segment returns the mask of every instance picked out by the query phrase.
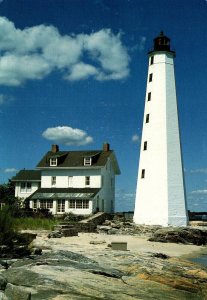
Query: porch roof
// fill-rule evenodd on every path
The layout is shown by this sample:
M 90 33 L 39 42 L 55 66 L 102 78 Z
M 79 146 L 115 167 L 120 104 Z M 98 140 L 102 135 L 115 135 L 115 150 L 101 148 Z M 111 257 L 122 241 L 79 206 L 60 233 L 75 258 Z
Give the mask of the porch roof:
M 93 199 L 96 194 L 100 191 L 100 188 L 40 188 L 27 198 L 29 200 L 35 200 L 40 199 L 38 200 L 45 199 Z

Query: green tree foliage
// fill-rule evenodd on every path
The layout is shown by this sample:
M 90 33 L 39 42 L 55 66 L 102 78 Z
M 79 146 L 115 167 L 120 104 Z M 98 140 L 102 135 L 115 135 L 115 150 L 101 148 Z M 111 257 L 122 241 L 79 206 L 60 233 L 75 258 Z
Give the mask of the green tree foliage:
M 2 202 L 6 204 L 7 205 L 13 205 L 17 202 L 17 198 L 15 196 L 15 187 L 14 183 L 9 180 L 10 181 L 6 184 L 1 184 L 0 187 L 0 200 L 1 204 Z
M 12 241 L 12 240 L 15 235 L 14 225 L 14 221 L 11 214 L 11 210 L 10 210 L 9 206 L 4 206 L 0 211 L 0 244 L 4 244 L 9 245 Z

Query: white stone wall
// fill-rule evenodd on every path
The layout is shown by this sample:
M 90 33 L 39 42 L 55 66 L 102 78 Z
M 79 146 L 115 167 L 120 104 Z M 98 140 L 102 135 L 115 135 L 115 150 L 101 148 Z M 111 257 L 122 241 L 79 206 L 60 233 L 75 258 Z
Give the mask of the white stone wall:
M 185 205 L 184 188 L 182 174 L 182 167 L 180 149 L 179 130 L 178 126 L 176 96 L 173 59 L 173 54 L 159 53 L 154 54 L 154 65 L 149 65 L 144 114 L 143 127 L 141 143 L 139 169 L 138 174 L 134 218 L 135 223 L 139 224 L 160 225 L 167 226 L 172 223 L 172 216 L 180 217 L 185 211 Z M 186 225 L 186 218 L 181 217 L 182 222 L 179 224 Z M 147 142 L 147 150 L 143 150 L 144 142 Z M 145 178 L 141 178 L 142 170 L 145 170 Z M 151 92 L 151 100 L 148 102 L 148 93 Z M 146 115 L 149 114 L 149 123 L 146 123 Z M 149 81 L 149 74 L 153 74 L 151 83 Z M 176 206 L 179 208 L 175 211 Z M 172 202 L 176 203 L 172 205 Z

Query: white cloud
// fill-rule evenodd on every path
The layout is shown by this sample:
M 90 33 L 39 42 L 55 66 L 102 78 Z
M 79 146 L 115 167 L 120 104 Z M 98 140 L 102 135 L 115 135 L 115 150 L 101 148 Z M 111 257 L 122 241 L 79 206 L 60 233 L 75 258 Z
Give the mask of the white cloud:
M 139 42 L 129 50 L 133 51 L 137 51 L 137 50 L 141 52 L 142 51 L 145 49 L 146 39 L 147 41 L 146 37 L 142 36 L 141 38 L 140 36 Z
M 132 142 L 137 143 L 139 140 L 139 136 L 136 134 L 135 133 L 132 137 Z
M 201 190 L 195 190 L 190 193 L 192 194 L 206 194 L 207 196 L 207 190 L 205 189 Z
M 198 169 L 190 170 L 190 173 L 207 173 L 207 168 L 200 168 L 202 169 Z
M 66 80 L 75 80 L 86 79 L 91 76 L 97 80 L 118 80 L 126 78 L 129 74 L 129 57 L 126 48 L 122 43 L 120 34 L 113 34 L 110 29 L 105 29 L 89 34 L 65 35 L 61 35 L 57 29 L 53 26 L 40 25 L 24 29 L 15 28 L 15 25 L 5 17 L 0 17 L 0 49 L 1 53 L 0 64 L 0 84 L 4 85 L 17 86 L 22 84 L 27 80 L 31 80 L 42 79 L 54 70 L 58 69 Z
M 89 144 L 93 142 L 93 138 L 90 136 L 88 136 L 86 132 L 80 129 L 76 129 L 66 126 L 57 126 L 59 127 L 47 128 L 42 134 L 42 136 L 47 139 L 57 143 L 60 143 L 66 145 L 75 145 L 77 146 Z
M 4 168 L 4 173 L 16 173 L 18 170 L 15 168 L 6 168 L 5 170 Z
M 66 78 L 72 81 L 87 79 L 88 77 L 97 75 L 98 74 L 98 70 L 94 67 L 88 64 L 81 63 L 74 65 L 71 69 L 71 73 L 68 77 L 67 75 Z

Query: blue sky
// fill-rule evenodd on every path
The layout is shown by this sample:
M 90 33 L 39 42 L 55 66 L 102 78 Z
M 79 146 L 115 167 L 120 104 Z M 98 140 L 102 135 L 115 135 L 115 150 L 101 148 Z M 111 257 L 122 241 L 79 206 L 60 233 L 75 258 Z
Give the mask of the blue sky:
M 144 104 L 148 58 L 147 53 L 152 46 L 153 38 L 163 30 L 171 39 L 171 45 L 176 51 L 175 68 L 181 133 L 187 195 L 189 209 L 196 211 L 207 211 L 207 128 L 206 124 L 207 102 L 207 87 L 206 83 L 207 73 L 207 1 L 201 0 L 0 0 L 0 143 L 0 183 L 5 182 L 22 168 L 33 169 L 44 153 L 50 149 L 52 143 L 58 143 L 62 150 L 100 149 L 106 140 L 115 151 L 122 173 L 117 180 L 117 210 L 133 210 Z

